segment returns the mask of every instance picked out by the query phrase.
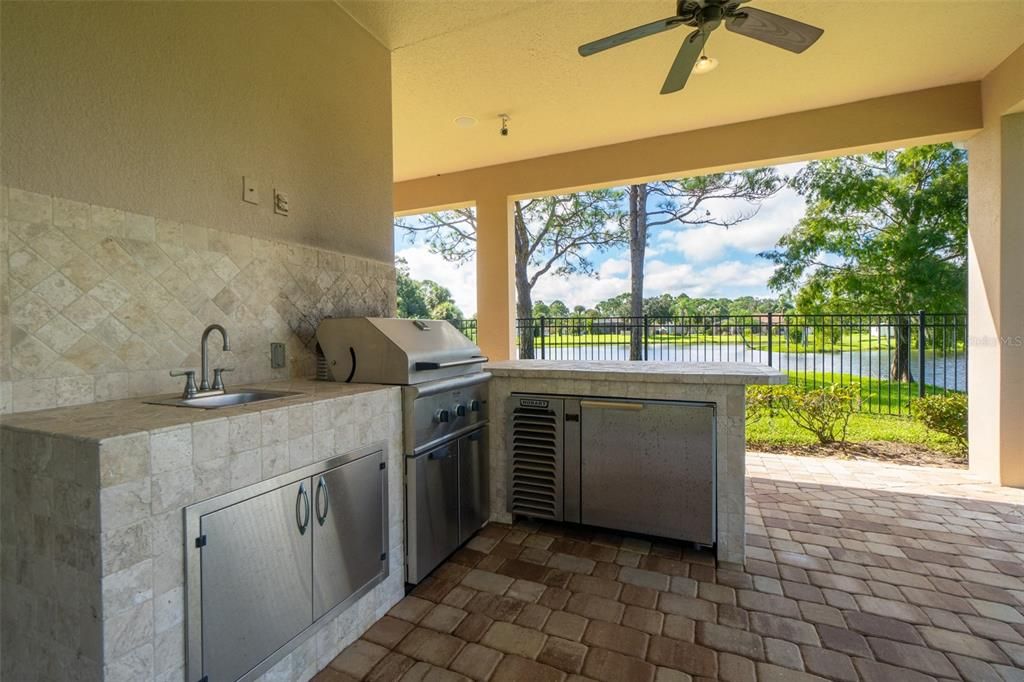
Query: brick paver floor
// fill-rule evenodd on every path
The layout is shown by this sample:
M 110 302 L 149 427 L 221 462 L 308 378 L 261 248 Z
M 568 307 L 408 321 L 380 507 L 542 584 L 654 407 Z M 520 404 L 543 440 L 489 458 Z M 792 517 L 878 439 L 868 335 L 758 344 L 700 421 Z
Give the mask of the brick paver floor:
M 748 562 L 743 572 L 716 567 L 712 557 L 684 546 L 572 526 L 521 521 L 511 526 L 490 524 L 317 676 L 317 682 L 361 680 L 441 680 L 663 682 L 715 679 L 731 682 L 827 680 L 912 682 L 940 679 L 1024 682 L 1024 491 L 987 485 L 963 471 L 749 453 L 748 458 Z

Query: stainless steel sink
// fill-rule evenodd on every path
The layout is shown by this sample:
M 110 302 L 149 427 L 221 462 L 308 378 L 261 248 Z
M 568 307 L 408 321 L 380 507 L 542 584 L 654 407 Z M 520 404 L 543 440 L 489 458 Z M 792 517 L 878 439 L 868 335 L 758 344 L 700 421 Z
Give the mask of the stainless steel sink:
M 178 397 L 142 401 L 148 404 L 163 405 L 204 409 L 213 409 L 237 406 L 300 395 L 300 392 L 275 391 L 259 390 L 255 389 L 251 390 L 242 389 L 219 394 L 186 399 Z

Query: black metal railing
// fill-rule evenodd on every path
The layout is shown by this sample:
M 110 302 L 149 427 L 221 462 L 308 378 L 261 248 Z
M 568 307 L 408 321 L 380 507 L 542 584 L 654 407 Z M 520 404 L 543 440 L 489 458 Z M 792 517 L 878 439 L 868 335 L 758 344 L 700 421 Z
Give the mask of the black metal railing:
M 951 391 L 967 391 L 967 319 L 965 313 L 941 314 L 920 312 L 891 314 L 822 314 L 702 315 L 675 317 L 542 317 L 517 320 L 517 341 L 520 358 L 579 360 L 645 360 L 683 362 L 740 362 L 770 365 L 789 375 L 791 383 L 812 387 L 835 383 L 860 385 L 862 411 L 887 414 L 907 414 L 912 398 Z M 460 328 L 472 338 L 477 338 L 475 320 L 468 320 Z
M 451 324 L 453 325 L 466 336 L 475 343 L 477 340 L 477 319 L 463 319 L 461 320 L 450 320 Z

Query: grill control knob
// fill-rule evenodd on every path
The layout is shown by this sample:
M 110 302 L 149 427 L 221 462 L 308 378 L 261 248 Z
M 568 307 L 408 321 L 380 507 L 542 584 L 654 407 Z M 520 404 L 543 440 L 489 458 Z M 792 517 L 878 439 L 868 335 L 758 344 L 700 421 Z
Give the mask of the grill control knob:
M 458 417 L 464 417 L 467 413 L 467 409 L 465 404 L 456 404 L 455 409 L 455 415 Z
M 479 400 L 472 400 L 470 403 L 470 411 L 475 412 L 479 412 L 481 408 L 481 404 Z
M 445 423 L 449 422 L 450 415 L 448 410 L 442 409 L 436 413 L 434 418 L 435 422 L 440 423 Z

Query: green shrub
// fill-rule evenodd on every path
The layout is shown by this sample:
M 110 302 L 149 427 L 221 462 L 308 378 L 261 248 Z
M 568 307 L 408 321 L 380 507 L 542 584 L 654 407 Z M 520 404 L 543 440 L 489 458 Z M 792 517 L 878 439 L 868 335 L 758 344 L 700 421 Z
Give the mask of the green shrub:
M 783 392 L 788 386 L 754 385 L 748 385 L 746 392 L 746 422 L 754 422 L 763 418 L 776 416 L 780 410 L 777 403 L 783 398 Z
M 968 445 L 967 434 L 967 394 L 953 392 L 922 397 L 914 401 L 913 410 L 915 415 L 927 428 L 947 435 L 953 438 L 956 442 L 959 454 L 966 454 Z
M 799 427 L 810 432 L 823 444 L 846 442 L 849 421 L 858 404 L 860 395 L 859 386 L 855 384 L 849 385 L 832 384 L 824 387 L 807 389 L 797 386 L 777 386 L 771 399 L 771 409 L 777 409 L 784 413 Z

